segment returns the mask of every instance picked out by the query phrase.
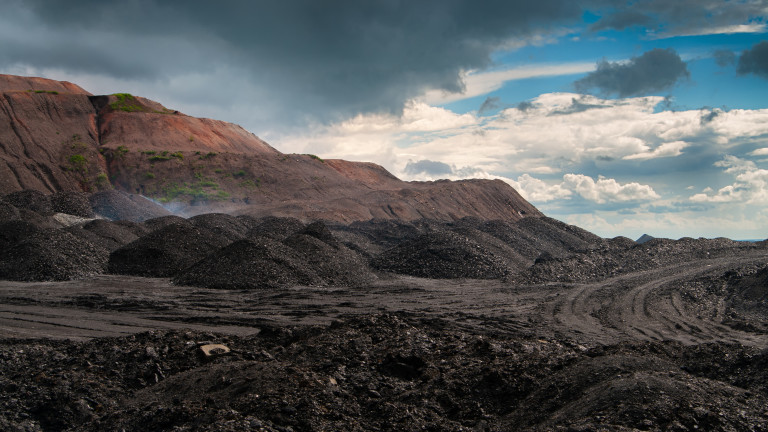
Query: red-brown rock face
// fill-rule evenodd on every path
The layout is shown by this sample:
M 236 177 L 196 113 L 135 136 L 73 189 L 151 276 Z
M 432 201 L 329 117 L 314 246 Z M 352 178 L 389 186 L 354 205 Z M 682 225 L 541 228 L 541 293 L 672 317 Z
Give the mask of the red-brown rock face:
M 338 160 L 323 160 L 311 155 L 282 154 L 254 135 L 239 126 L 221 121 L 191 117 L 166 108 L 151 100 L 126 94 L 94 96 L 74 84 L 43 79 L 0 75 L 0 194 L 29 188 L 46 192 L 77 190 L 94 191 L 111 187 L 152 197 L 187 215 L 216 211 L 265 215 L 270 214 L 292 216 L 304 219 L 327 219 L 347 222 L 377 218 L 454 220 L 466 216 L 493 219 L 515 220 L 525 216 L 539 216 L 539 212 L 505 182 L 483 180 L 423 182 L 402 182 L 379 165 Z

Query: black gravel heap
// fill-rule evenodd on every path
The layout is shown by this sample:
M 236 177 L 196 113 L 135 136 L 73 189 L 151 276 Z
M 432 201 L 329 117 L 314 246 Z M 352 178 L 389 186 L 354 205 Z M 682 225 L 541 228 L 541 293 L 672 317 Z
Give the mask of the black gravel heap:
M 188 219 L 175 215 L 167 215 L 149 219 L 141 223 L 144 228 L 149 232 L 150 232 L 166 227 L 170 225 L 182 225 L 191 228 L 194 226 Z
M 0 223 L 0 250 L 4 250 L 14 245 L 25 238 L 43 229 L 31 222 L 20 220 L 14 220 Z
M 495 279 L 502 278 L 508 275 L 510 270 L 501 259 L 486 247 L 468 238 L 447 230 L 436 230 L 427 234 L 423 234 L 412 240 L 405 241 L 386 251 L 372 262 L 374 268 L 385 271 L 420 277 L 440 279 L 467 278 L 484 279 Z
M 133 222 L 123 221 L 112 221 L 101 219 L 96 219 L 86 223 L 77 225 L 67 228 L 67 231 L 76 236 L 82 238 L 102 247 L 111 252 L 136 240 L 147 233 L 146 229 L 141 225 Z
M 36 190 L 22 190 L 5 195 L 5 200 L 14 206 L 19 209 L 27 209 L 44 216 L 51 216 L 54 212 L 51 205 L 51 200 L 50 196 Z
M 372 280 L 373 276 L 366 262 L 356 254 L 338 243 L 326 226 L 319 221 L 310 225 L 282 241 L 266 236 L 253 236 L 246 240 L 241 240 L 215 252 L 180 273 L 174 280 L 177 284 L 228 289 L 256 289 L 282 287 L 293 285 L 320 285 L 343 286 L 358 285 Z
M 192 226 L 177 224 L 171 224 L 154 231 L 112 252 L 109 258 L 109 273 L 154 277 L 171 277 L 220 248 L 231 242 L 207 230 Z
M 167 210 L 146 198 L 136 195 L 128 194 L 114 190 L 102 191 L 92 194 L 89 199 L 94 212 L 102 217 L 114 220 L 125 220 L 138 222 L 157 217 L 172 214 Z
M 561 254 L 564 250 L 568 252 L 589 250 L 603 245 L 605 240 L 587 231 L 575 226 L 566 224 L 551 218 L 545 217 L 526 217 L 516 222 L 515 226 L 531 236 L 534 240 L 535 247 L 540 251 L 546 251 L 556 256 Z
M 77 237 L 64 230 L 55 229 L 53 230 L 39 230 L 23 238 L 11 246 L 0 251 L 0 279 L 27 281 L 60 281 L 74 279 L 104 272 L 108 257 L 108 251 L 85 240 Z
M 248 231 L 248 227 L 237 218 L 228 214 L 216 213 L 209 213 L 195 216 L 188 219 L 196 226 L 205 229 L 217 235 L 224 237 L 230 242 L 243 239 Z
M 675 263 L 681 263 L 697 259 L 718 258 L 749 249 L 767 247 L 759 243 L 739 242 L 723 238 L 709 239 L 682 238 L 678 240 L 656 238 L 640 244 L 624 238 L 618 238 L 609 241 L 602 247 L 563 256 L 554 256 L 550 255 L 539 257 L 533 266 L 514 276 L 514 280 L 521 283 L 532 284 L 550 282 L 575 282 L 600 280 L 620 274 L 651 269 Z
M 721 323 L 735 329 L 760 334 L 768 334 L 768 322 L 765 318 L 768 314 L 768 263 L 755 262 L 720 273 L 706 275 L 690 280 L 685 281 L 675 287 L 683 298 L 696 310 L 690 311 L 698 316 L 719 317 Z
M 322 281 L 299 254 L 291 248 L 276 240 L 266 237 L 238 241 L 215 252 L 181 272 L 173 281 L 178 284 L 220 289 L 250 289 L 273 288 L 295 285 L 319 285 Z
M 303 229 L 305 225 L 297 219 L 289 217 L 281 217 L 267 216 L 269 217 L 260 218 L 257 225 L 248 231 L 246 237 L 250 238 L 254 238 L 266 236 L 281 241 L 293 234 Z
M 52 211 L 56 213 L 63 213 L 84 218 L 93 218 L 95 215 L 90 203 L 88 194 L 81 192 L 57 192 L 50 196 Z
M 20 219 L 20 214 L 18 209 L 4 198 L 0 197 L 0 222 L 14 220 Z
M 309 225 L 302 231 L 287 238 L 284 243 L 294 249 L 302 258 L 318 275 L 325 284 L 336 286 L 353 286 L 372 281 L 373 275 L 364 259 L 356 253 L 339 243 L 322 222 L 316 222 Z
M 424 233 L 424 229 L 412 223 L 396 220 L 372 219 L 368 221 L 359 222 L 354 222 L 349 225 L 348 230 L 360 234 L 374 243 L 382 246 L 386 249 L 394 246 L 405 240 L 411 240 Z

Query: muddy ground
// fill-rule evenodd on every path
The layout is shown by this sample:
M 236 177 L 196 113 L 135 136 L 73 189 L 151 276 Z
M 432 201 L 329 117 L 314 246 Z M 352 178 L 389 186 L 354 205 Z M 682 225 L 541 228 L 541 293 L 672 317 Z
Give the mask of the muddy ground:
M 442 280 L 380 274 L 378 280 L 356 287 L 294 287 L 265 290 L 227 290 L 177 286 L 168 279 L 105 275 L 64 282 L 0 282 L 0 430 L 267 430 L 468 430 L 768 430 L 768 330 L 762 273 L 768 264 L 768 251 L 760 247 L 725 256 L 659 265 L 649 270 L 627 272 L 593 282 L 552 282 L 528 285 L 504 280 Z M 747 303 L 733 299 L 748 280 L 762 293 Z M 203 348 L 214 343 L 225 345 L 205 355 Z

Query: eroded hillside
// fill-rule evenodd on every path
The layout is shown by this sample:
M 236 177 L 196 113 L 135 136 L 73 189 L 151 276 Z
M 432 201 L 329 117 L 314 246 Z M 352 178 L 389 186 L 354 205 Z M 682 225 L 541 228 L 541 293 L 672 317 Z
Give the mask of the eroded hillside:
M 245 214 L 291 216 L 305 220 L 322 219 L 346 222 L 376 218 L 411 220 L 425 218 L 450 221 L 469 216 L 484 219 L 518 220 L 527 215 L 540 216 L 539 212 L 505 182 L 484 180 L 421 182 L 402 182 L 379 165 L 338 160 L 325 160 L 313 155 L 283 154 L 240 126 L 225 122 L 188 116 L 148 99 L 124 93 L 95 96 L 74 84 L 44 79 L 0 75 L 0 124 L 4 125 L 0 131 L 0 194 L 29 189 L 43 192 L 117 190 L 150 197 L 187 216 L 213 211 Z

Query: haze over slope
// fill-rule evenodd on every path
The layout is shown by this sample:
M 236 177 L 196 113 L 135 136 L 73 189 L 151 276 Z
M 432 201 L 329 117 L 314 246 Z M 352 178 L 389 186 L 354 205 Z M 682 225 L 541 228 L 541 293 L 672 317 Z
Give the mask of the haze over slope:
M 241 127 L 227 122 L 191 117 L 165 107 L 151 100 L 123 93 L 94 96 L 73 83 L 0 74 L 0 122 L 8 126 L 0 129 L 0 192 L 7 193 L 30 188 L 44 192 L 115 189 L 145 195 L 170 206 L 180 213 L 190 215 L 213 211 L 294 216 L 309 220 L 319 218 L 346 222 L 374 218 L 454 220 L 468 216 L 490 219 L 518 220 L 525 215 L 540 216 L 539 212 L 503 181 L 478 180 L 423 182 L 402 182 L 379 165 L 339 160 L 323 160 L 313 155 L 283 154 Z

